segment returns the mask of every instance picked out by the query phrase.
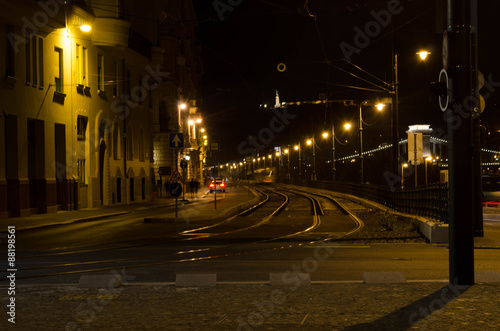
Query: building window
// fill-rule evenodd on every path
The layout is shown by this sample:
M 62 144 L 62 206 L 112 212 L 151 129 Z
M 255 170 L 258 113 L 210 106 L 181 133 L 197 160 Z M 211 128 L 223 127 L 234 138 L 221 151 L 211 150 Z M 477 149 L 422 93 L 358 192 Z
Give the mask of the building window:
M 113 97 L 117 97 L 118 95 L 118 63 L 114 61 L 113 62 Z
M 14 33 L 12 27 L 8 25 L 8 32 L 6 36 L 6 76 L 15 77 L 15 52 L 11 42 L 10 43 L 9 36 L 10 36 Z
M 56 56 L 55 59 L 56 63 L 56 68 L 59 68 L 58 69 L 55 74 L 55 88 L 57 92 L 59 92 L 63 93 L 64 89 L 63 88 L 64 83 L 63 78 L 63 51 L 61 48 L 55 47 Z
M 31 50 L 32 60 L 32 69 L 33 76 L 32 78 L 33 86 L 35 86 L 38 84 L 37 77 L 38 72 L 37 71 L 37 39 L 36 35 L 32 35 L 31 38 L 31 42 L 32 46 Z
M 88 76 L 87 71 L 87 49 L 86 47 L 82 47 L 81 64 L 81 76 L 82 74 L 81 84 L 85 86 L 88 86 L 87 77 Z
M 26 83 L 30 83 L 31 81 L 31 57 L 30 50 L 31 48 L 30 37 L 28 34 L 25 39 L 26 43 L 25 42 L 26 48 Z
M 97 81 L 98 79 L 97 89 L 100 91 L 104 91 L 104 87 L 103 70 L 103 55 L 99 54 L 97 56 Z
M 39 78 L 39 86 L 42 87 L 44 86 L 44 77 L 43 54 L 43 40 L 44 39 L 40 38 L 38 40 L 38 58 Z
M 77 162 L 77 172 L 78 176 L 80 179 L 80 183 L 84 184 L 86 183 L 85 172 L 85 159 L 78 159 Z
M 77 120 L 77 139 L 80 140 L 85 140 L 86 138 L 86 131 L 88 120 L 88 118 L 84 116 L 78 115 Z

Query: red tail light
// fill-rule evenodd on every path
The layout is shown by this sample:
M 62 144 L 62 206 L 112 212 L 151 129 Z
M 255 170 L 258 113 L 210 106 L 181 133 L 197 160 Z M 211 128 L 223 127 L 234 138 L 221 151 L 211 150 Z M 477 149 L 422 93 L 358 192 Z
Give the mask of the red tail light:
M 220 183 L 220 187 L 223 188 L 225 187 L 225 183 Z
M 214 183 L 210 183 L 209 186 L 209 188 L 213 188 L 215 186 Z

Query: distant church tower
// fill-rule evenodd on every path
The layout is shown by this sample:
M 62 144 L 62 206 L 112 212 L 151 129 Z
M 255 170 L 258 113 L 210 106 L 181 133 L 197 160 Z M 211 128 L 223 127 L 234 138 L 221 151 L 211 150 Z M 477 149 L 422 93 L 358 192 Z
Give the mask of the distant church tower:
M 276 89 L 275 104 L 275 108 L 280 108 L 281 106 L 281 105 L 278 92 Z

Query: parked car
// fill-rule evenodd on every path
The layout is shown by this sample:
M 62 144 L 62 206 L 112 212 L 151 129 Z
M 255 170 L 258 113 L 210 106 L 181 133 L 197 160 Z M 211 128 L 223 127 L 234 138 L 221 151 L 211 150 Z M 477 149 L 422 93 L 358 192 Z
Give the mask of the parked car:
M 215 178 L 210 182 L 209 187 L 210 193 L 212 193 L 215 191 L 221 191 L 225 193 L 226 191 L 226 182 L 221 178 Z

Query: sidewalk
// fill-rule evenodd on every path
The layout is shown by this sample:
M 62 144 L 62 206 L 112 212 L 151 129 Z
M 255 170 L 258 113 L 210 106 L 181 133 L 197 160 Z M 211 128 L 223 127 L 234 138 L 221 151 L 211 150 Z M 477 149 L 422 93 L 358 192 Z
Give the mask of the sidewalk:
M 70 211 L 60 211 L 56 213 L 31 215 L 26 217 L 16 217 L 4 219 L 0 219 L 0 232 L 6 231 L 8 226 L 15 226 L 17 231 L 40 228 L 50 226 L 75 223 L 75 222 L 94 221 L 132 213 L 133 212 L 148 209 L 158 208 L 160 216 L 158 218 L 175 220 L 175 198 L 170 197 L 154 200 L 156 201 L 126 205 L 105 206 L 100 208 L 92 208 Z M 207 190 L 199 191 L 195 197 L 191 197 L 190 193 L 185 193 L 185 202 L 182 202 L 182 196 L 178 198 L 178 218 L 184 220 L 189 217 L 191 220 L 212 219 L 222 217 L 243 208 L 243 207 L 252 205 L 259 201 L 250 189 L 242 187 L 229 187 L 227 193 L 217 192 L 217 209 L 214 208 L 214 193 L 210 194 Z
M 350 330 L 498 330 L 500 326 L 500 316 L 497 311 L 500 304 L 500 285 L 475 285 L 471 287 L 455 286 L 444 283 L 375 284 L 347 283 L 314 284 L 307 286 L 272 286 L 265 284 L 231 284 L 212 287 L 191 287 L 183 288 L 162 284 L 149 284 L 135 285 L 132 280 L 130 285 L 118 288 L 102 289 L 82 289 L 74 287 L 23 287 L 16 289 L 15 304 L 15 325 L 8 322 L 9 315 L 5 313 L 8 297 L 2 296 L 0 303 L 4 308 L 0 325 L 1 330 L 156 330 Z

